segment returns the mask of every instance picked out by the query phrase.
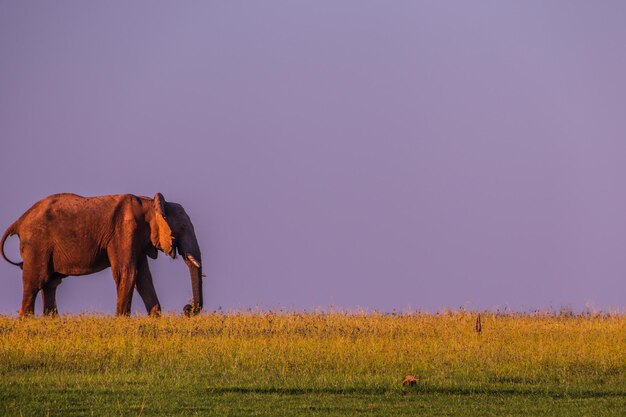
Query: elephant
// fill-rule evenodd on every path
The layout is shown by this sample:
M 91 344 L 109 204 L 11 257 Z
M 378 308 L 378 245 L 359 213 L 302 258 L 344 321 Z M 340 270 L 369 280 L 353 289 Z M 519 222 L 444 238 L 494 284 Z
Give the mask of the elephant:
M 160 316 L 161 308 L 153 283 L 147 258 L 156 259 L 160 250 L 175 260 L 177 252 L 182 257 L 190 272 L 193 298 L 192 304 L 187 304 L 183 310 L 186 315 L 195 315 L 200 313 L 203 306 L 201 254 L 192 222 L 182 206 L 176 203 L 166 201 L 161 193 L 157 193 L 153 199 L 130 194 L 84 197 L 75 194 L 65 193 L 49 196 L 37 202 L 6 230 L 0 244 L 0 252 L 6 261 L 22 269 L 23 295 L 19 317 L 33 315 L 35 302 L 39 289 L 43 292 L 44 315 L 57 315 L 56 290 L 64 277 L 92 274 L 110 267 L 117 289 L 116 315 L 130 315 L 133 292 L 136 287 L 149 315 Z M 22 262 L 15 262 L 8 259 L 4 252 L 6 238 L 14 235 L 19 237 Z

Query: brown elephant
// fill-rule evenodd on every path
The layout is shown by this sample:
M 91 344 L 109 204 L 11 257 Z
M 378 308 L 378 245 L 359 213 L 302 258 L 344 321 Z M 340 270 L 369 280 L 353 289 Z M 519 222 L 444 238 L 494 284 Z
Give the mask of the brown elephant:
M 33 315 L 37 293 L 43 289 L 44 314 L 57 314 L 55 295 L 57 287 L 65 277 L 91 274 L 110 267 L 117 287 L 117 315 L 130 315 L 134 287 L 138 291 L 150 315 L 159 315 L 161 310 L 148 265 L 147 257 L 157 259 L 158 249 L 175 259 L 177 250 L 190 270 L 193 296 L 192 305 L 185 305 L 185 314 L 199 314 L 203 304 L 201 255 L 192 222 L 181 205 L 166 201 L 161 193 L 157 193 L 153 199 L 128 194 L 92 197 L 87 198 L 72 194 L 55 194 L 37 202 L 6 230 L 0 244 L 0 251 L 4 259 L 23 270 L 23 297 L 19 316 Z M 4 255 L 4 244 L 7 236 L 18 235 L 20 240 L 20 251 L 23 262 L 13 262 Z

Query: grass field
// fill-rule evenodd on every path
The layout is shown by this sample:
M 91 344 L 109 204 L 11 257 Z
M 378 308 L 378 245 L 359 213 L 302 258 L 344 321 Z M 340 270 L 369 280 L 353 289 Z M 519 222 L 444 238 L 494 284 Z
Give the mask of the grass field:
M 74 316 L 22 319 L 0 316 L 0 414 L 14 416 L 97 416 L 278 415 L 342 416 L 346 415 L 405 416 L 626 416 L 626 315 L 575 315 L 567 314 L 507 315 L 482 313 L 482 333 L 475 333 L 475 313 L 460 312 L 398 315 L 326 313 L 254 313 L 208 314 L 189 319 L 177 316 L 116 318 L 104 316 Z M 419 377 L 416 387 L 402 387 L 401 382 L 406 373 Z

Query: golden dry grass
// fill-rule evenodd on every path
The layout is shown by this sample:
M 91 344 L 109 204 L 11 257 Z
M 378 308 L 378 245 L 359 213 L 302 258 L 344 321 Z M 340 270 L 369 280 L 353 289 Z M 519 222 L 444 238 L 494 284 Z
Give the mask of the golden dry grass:
M 21 319 L 0 316 L 0 376 L 18 379 L 25 375 L 35 380 L 46 375 L 105 375 L 141 374 L 147 379 L 198 380 L 209 386 L 310 388 L 323 387 L 338 389 L 374 388 L 397 389 L 406 373 L 416 375 L 421 386 L 480 386 L 504 384 L 533 386 L 586 387 L 601 387 L 626 390 L 626 315 L 586 315 L 552 314 L 518 315 L 481 314 L 482 333 L 475 332 L 476 314 L 467 312 L 395 315 L 326 313 L 285 313 L 255 312 L 226 314 L 213 313 L 190 319 L 178 316 L 117 318 L 105 316 L 73 316 Z

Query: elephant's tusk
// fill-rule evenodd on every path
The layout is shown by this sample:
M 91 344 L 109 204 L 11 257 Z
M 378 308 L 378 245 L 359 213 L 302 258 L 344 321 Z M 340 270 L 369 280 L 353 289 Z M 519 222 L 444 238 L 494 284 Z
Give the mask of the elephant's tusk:
M 187 258 L 192 264 L 198 268 L 201 268 L 201 264 L 191 255 L 187 255 Z

